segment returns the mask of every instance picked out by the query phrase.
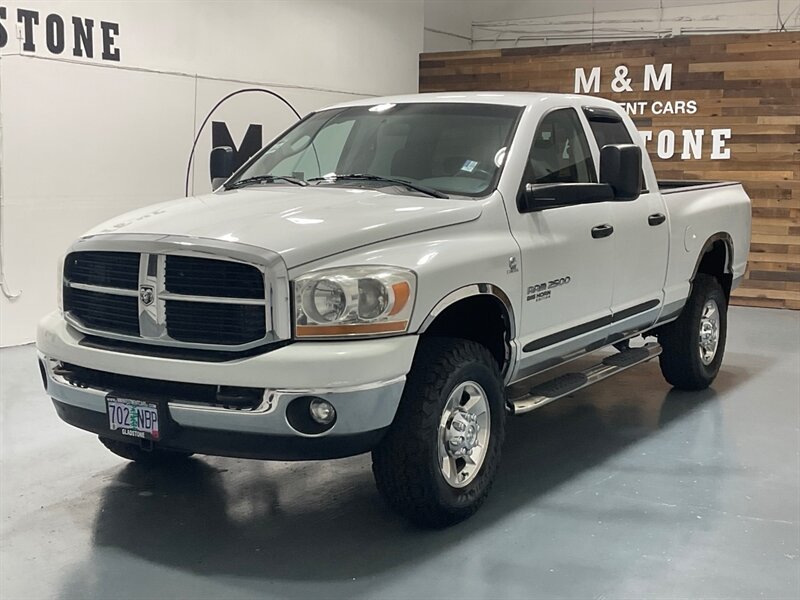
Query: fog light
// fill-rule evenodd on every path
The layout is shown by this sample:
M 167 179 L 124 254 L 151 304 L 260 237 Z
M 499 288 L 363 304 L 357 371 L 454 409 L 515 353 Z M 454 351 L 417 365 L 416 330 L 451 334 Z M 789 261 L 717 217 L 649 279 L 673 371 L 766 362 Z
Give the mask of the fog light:
M 325 425 L 332 423 L 336 417 L 336 412 L 332 404 L 323 399 L 316 398 L 311 401 L 309 407 L 309 411 L 313 420 L 320 424 Z
M 286 419 L 289 426 L 299 433 L 306 435 L 321 435 L 334 428 L 337 418 L 336 412 L 332 404 L 321 398 L 313 396 L 300 396 L 290 401 L 286 407 Z

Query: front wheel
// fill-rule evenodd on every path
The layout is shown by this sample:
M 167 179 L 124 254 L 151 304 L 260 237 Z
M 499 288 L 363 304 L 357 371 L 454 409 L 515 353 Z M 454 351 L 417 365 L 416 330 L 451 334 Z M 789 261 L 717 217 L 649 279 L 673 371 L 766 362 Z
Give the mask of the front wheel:
M 726 341 L 727 319 L 727 303 L 725 295 L 717 279 L 709 275 L 700 273 L 694 280 L 692 292 L 679 318 L 661 328 L 658 337 L 663 349 L 660 359 L 661 371 L 666 380 L 676 388 L 688 390 L 699 390 L 707 388 L 717 376 L 722 360 Z
M 472 341 L 447 338 L 422 338 L 393 425 L 382 442 L 373 452 L 373 471 L 379 492 L 394 510 L 416 524 L 429 527 L 444 527 L 465 520 L 478 509 L 487 496 L 499 463 L 505 428 L 505 411 L 503 386 L 497 363 L 486 348 Z

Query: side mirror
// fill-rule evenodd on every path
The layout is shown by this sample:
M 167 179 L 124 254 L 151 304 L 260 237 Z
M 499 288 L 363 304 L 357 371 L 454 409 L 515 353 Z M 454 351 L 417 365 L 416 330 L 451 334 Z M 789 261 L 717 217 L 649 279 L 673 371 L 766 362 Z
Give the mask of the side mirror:
M 642 156 L 640 147 L 633 144 L 622 144 L 618 145 L 607 145 L 602 148 L 600 154 L 600 181 L 611 186 L 616 200 L 625 201 L 635 200 L 640 196 L 642 185 L 641 177 L 642 171 Z
M 584 183 L 560 183 L 532 184 L 528 183 L 518 201 L 520 212 L 525 213 L 533 212 L 545 209 L 584 204 L 589 204 L 610 201 L 614 199 L 614 192 L 608 184 Z
M 211 152 L 210 157 L 210 173 L 212 190 L 216 190 L 220 186 L 233 174 L 234 168 L 233 164 L 234 154 L 233 149 L 228 146 L 215 147 Z

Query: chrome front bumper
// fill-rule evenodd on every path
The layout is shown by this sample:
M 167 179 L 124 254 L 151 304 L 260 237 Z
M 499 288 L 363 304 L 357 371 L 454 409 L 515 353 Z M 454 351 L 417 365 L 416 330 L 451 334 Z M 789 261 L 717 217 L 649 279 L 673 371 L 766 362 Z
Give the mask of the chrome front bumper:
M 62 362 L 105 372 L 161 381 L 264 388 L 262 404 L 250 411 L 167 400 L 169 415 L 180 433 L 173 439 L 165 439 L 160 445 L 200 453 L 278 459 L 306 459 L 345 456 L 370 450 L 392 422 L 400 400 L 416 346 L 416 336 L 406 336 L 380 340 L 339 342 L 297 343 L 258 356 L 222 363 L 208 363 L 120 353 L 80 345 L 81 336 L 55 312 L 40 323 L 37 338 L 37 347 L 45 386 L 61 417 L 75 426 L 108 436 L 105 398 L 110 389 L 75 385 L 58 373 L 58 367 Z M 294 429 L 286 419 L 286 406 L 296 398 L 310 395 L 325 399 L 336 408 L 337 418 L 332 428 L 322 434 L 308 435 Z

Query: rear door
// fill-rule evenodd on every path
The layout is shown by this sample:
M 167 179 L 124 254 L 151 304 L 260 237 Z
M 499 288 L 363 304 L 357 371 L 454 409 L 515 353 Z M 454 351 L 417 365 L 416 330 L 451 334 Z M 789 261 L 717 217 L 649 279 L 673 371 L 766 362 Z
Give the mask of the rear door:
M 612 266 L 614 237 L 593 236 L 592 230 L 609 224 L 613 217 L 610 202 L 559 207 L 527 213 L 519 212 L 517 203 L 517 212 L 508 216 L 512 232 L 521 249 L 523 285 L 522 310 L 519 329 L 521 348 L 519 376 L 604 339 L 610 322 L 610 308 L 612 297 Z M 593 183 L 598 180 L 584 122 L 575 108 L 562 108 L 545 114 L 536 128 L 521 182 L 519 193 L 523 191 L 526 184 Z
M 642 174 L 642 192 L 639 198 L 633 201 L 611 203 L 614 245 L 612 250 L 613 278 L 613 289 L 611 305 L 614 324 L 612 328 L 615 333 L 625 332 L 652 324 L 661 309 L 668 257 L 669 231 L 668 216 L 664 201 L 655 184 L 651 182 L 654 190 L 648 189 L 647 182 Z M 616 112 L 606 108 L 586 107 L 584 111 L 599 151 L 604 146 L 610 144 L 632 144 L 632 133 Z

